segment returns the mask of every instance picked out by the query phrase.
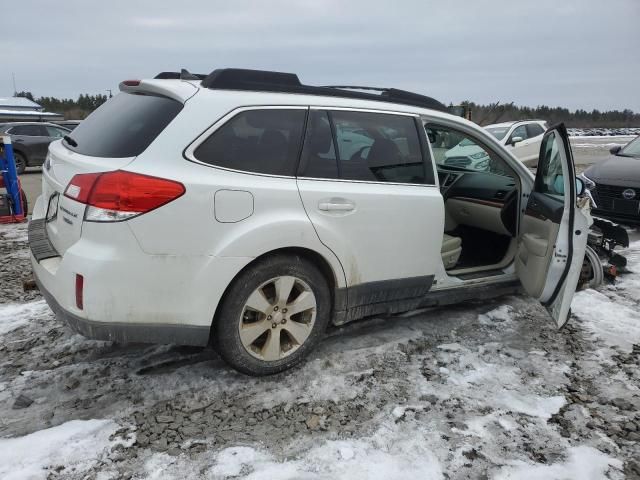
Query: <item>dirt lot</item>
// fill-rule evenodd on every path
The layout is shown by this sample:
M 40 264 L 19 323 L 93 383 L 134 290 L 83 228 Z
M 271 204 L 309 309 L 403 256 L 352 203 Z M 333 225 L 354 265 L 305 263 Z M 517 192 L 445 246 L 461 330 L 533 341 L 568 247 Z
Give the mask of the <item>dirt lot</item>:
M 83 339 L 56 320 L 37 292 L 22 292 L 21 279 L 29 276 L 25 226 L 0 226 L 0 438 L 0 478 L 97 479 L 144 478 L 392 479 L 421 478 L 506 478 L 610 479 L 640 478 L 640 240 L 627 253 L 634 271 L 614 285 L 578 293 L 573 306 L 574 315 L 567 327 L 558 333 L 537 303 L 519 296 L 396 317 L 367 320 L 332 332 L 307 362 L 292 371 L 269 378 L 249 378 L 233 371 L 211 350 L 168 346 L 120 345 Z

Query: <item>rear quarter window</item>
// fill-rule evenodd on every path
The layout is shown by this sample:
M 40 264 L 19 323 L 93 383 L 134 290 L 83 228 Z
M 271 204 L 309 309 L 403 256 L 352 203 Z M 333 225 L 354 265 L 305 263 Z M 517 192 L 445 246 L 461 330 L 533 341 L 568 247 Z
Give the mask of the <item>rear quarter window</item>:
M 69 135 L 77 144 L 76 147 L 65 140 L 64 144 L 68 149 L 84 155 L 112 158 L 119 158 L 137 156 L 143 152 L 178 114 L 183 108 L 182 103 L 164 96 L 142 94 L 120 93 L 101 106 L 78 125 Z
M 218 129 L 195 149 L 193 157 L 202 162 L 214 166 L 255 173 L 288 176 L 295 176 L 307 111 L 306 109 L 265 109 L 249 110 L 239 113 Z

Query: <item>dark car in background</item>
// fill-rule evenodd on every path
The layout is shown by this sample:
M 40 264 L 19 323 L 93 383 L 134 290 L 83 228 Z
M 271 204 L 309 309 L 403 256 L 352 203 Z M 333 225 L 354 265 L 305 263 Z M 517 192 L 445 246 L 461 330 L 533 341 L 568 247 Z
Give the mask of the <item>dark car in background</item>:
M 587 184 L 592 184 L 590 189 L 596 205 L 592 211 L 593 215 L 609 219 L 624 224 L 635 226 L 640 226 L 640 135 L 625 146 L 618 146 L 611 148 L 609 157 L 603 161 L 591 166 L 580 175 Z
M 6 123 L 0 124 L 0 135 L 4 135 L 9 134 L 11 138 L 14 152 L 16 167 L 19 174 L 23 173 L 27 167 L 40 166 L 44 163 L 48 150 L 49 143 L 62 138 L 70 133 L 70 130 L 61 126 L 50 123 L 32 122 L 16 122 L 14 123 Z

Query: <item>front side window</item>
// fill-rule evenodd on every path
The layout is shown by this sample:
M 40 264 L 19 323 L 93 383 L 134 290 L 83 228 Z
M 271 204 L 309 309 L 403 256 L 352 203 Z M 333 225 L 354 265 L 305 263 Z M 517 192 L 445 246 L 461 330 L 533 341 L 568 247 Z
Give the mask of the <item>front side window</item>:
M 526 127 L 525 125 L 521 125 L 514 129 L 514 130 L 511 136 L 511 141 L 517 137 L 518 137 L 522 140 L 524 140 L 528 138 Z
M 511 176 L 505 167 L 504 162 L 492 151 L 486 147 L 481 142 L 467 134 L 451 128 L 439 125 L 427 124 L 425 127 L 435 160 L 437 165 L 446 168 L 450 168 L 508 176 Z
M 562 159 L 559 148 L 560 142 L 555 131 L 553 132 L 543 140 L 541 151 L 543 156 L 540 159 L 536 176 L 535 191 L 541 193 L 560 198 L 564 198 L 564 185 L 563 166 Z
M 51 137 L 62 138 L 70 132 L 60 128 L 51 126 L 46 126 L 47 131 L 49 136 Z
M 342 111 L 331 111 L 330 116 L 334 126 L 338 160 L 338 171 L 341 179 L 383 182 L 424 184 L 433 184 L 433 172 L 425 167 L 416 123 L 413 117 L 400 115 L 377 113 Z
M 256 173 L 291 176 L 295 174 L 307 109 L 259 109 L 241 112 L 215 131 L 195 149 L 194 156 L 197 160 L 214 166 Z

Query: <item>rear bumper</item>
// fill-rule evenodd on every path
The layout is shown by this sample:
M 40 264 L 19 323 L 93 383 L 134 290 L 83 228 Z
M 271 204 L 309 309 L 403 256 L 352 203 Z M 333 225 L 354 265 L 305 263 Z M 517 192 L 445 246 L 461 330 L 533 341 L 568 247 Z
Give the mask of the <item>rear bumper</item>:
M 209 332 L 209 327 L 186 325 L 129 324 L 110 322 L 97 322 L 82 318 L 63 308 L 41 282 L 34 270 L 34 277 L 42 295 L 59 320 L 64 322 L 74 331 L 90 339 L 116 342 L 121 343 L 148 343 L 205 346 L 208 342 Z
M 32 219 L 35 227 L 30 229 L 31 264 L 35 279 L 47 302 L 58 317 L 78 333 L 93 339 L 121 342 L 158 343 L 203 346 L 208 343 L 214 314 L 223 293 L 233 278 L 252 259 L 241 257 L 151 255 L 142 251 L 127 222 L 108 224 L 87 223 L 83 225 L 82 236 L 61 255 L 50 245 L 46 226 L 38 225 L 44 216 L 42 198 L 38 198 Z M 83 276 L 83 309 L 76 306 L 75 278 L 78 274 Z

